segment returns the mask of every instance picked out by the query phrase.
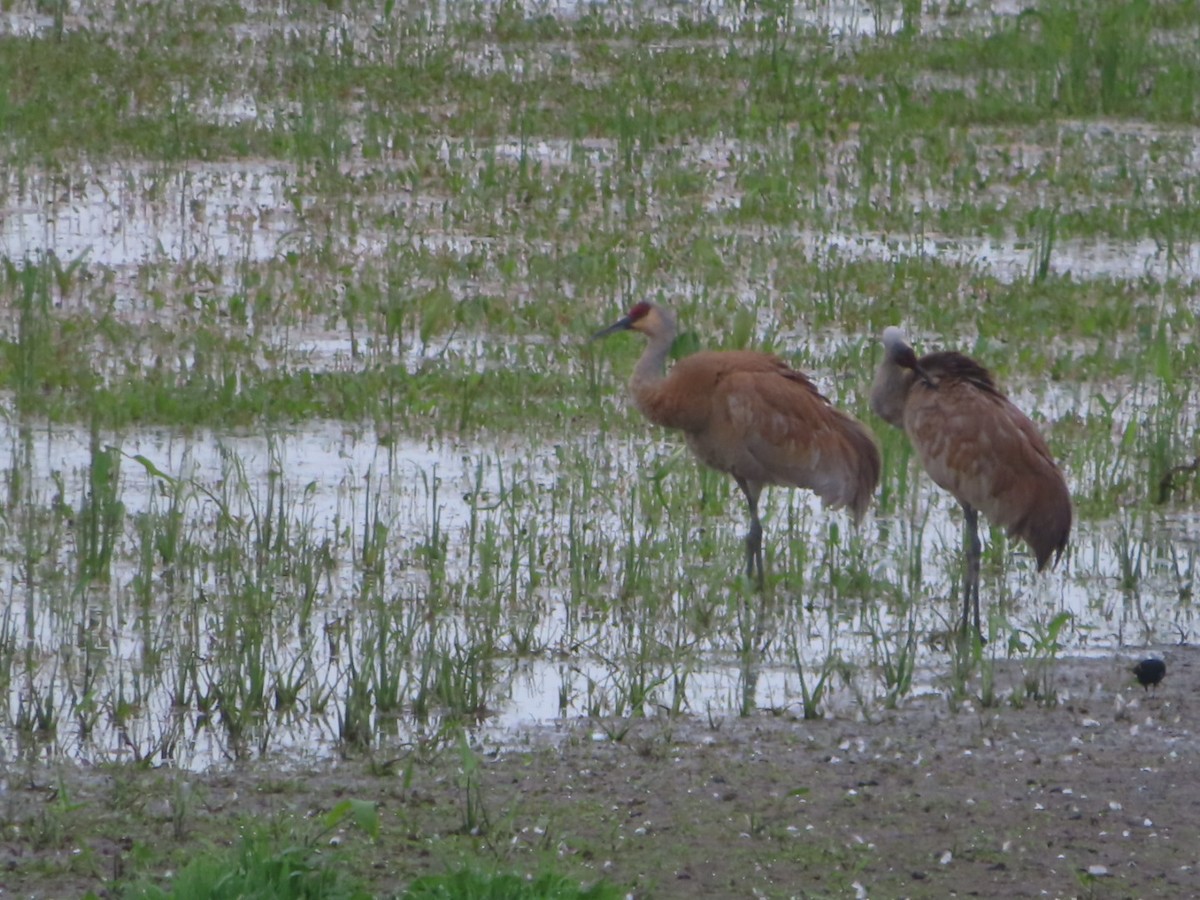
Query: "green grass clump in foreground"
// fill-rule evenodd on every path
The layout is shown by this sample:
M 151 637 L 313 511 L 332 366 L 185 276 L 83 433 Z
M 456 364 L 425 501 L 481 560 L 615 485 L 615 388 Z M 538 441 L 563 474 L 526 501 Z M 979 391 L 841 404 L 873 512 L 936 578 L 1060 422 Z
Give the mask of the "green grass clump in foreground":
M 372 896 L 339 868 L 322 862 L 312 849 L 293 845 L 278 850 L 264 834 L 253 834 L 244 838 L 239 847 L 225 854 L 202 856 L 194 859 L 180 871 L 169 889 L 143 885 L 131 889 L 123 895 L 130 900 L 201 900 L 236 900 L 248 897 L 268 897 L 284 900 L 307 898 L 327 900 L 366 900 Z
M 544 873 L 530 880 L 516 874 L 487 874 L 465 869 L 451 874 L 425 876 L 414 882 L 402 896 L 406 900 L 611 900 L 625 896 L 616 886 L 601 882 L 589 888 L 581 888 L 575 881 L 550 873 Z
M 198 857 L 183 868 L 169 889 L 143 885 L 130 888 L 123 896 L 129 900 L 238 900 L 249 897 L 268 897 L 278 900 L 367 900 L 373 896 L 341 867 L 322 861 L 313 848 L 292 844 L 281 849 L 265 834 L 256 832 L 245 837 L 237 848 L 226 853 Z M 617 887 L 602 881 L 585 889 L 572 879 L 547 871 L 529 879 L 514 873 L 493 874 L 464 868 L 453 873 L 423 876 L 415 881 L 401 896 L 406 900 L 616 900 L 624 895 Z

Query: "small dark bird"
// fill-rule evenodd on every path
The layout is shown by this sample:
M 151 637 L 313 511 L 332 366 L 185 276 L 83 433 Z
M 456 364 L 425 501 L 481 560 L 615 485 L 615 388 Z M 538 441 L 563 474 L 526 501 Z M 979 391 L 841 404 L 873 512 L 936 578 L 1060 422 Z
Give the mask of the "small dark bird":
M 650 302 L 639 302 L 619 321 L 593 335 L 593 340 L 621 330 L 638 331 L 649 340 L 628 384 L 635 403 L 646 418 L 657 425 L 682 431 L 689 448 L 701 462 L 734 478 L 749 505 L 750 529 L 746 539 L 746 575 L 763 588 L 762 530 L 757 503 L 765 484 L 812 489 L 828 507 L 849 507 L 857 521 L 863 516 L 880 478 L 881 458 L 873 433 L 856 419 L 833 406 L 805 375 L 774 355 L 746 350 L 697 352 L 676 361 L 667 375 L 664 370 L 677 328 L 671 312 Z
M 1152 686 L 1156 687 L 1164 679 L 1166 672 L 1166 666 L 1163 660 L 1155 658 L 1147 658 L 1137 663 L 1131 670 L 1141 685 L 1147 690 Z
M 979 588 L 981 549 L 978 532 L 978 515 L 981 511 L 990 521 L 1025 541 L 1034 552 L 1039 572 L 1061 556 L 1067 544 L 1072 520 L 1072 508 L 1067 484 L 1037 428 L 997 387 L 987 369 L 968 356 L 952 351 L 934 352 L 918 358 L 899 328 L 889 327 L 883 331 L 884 356 L 875 377 L 871 395 L 871 408 L 884 420 L 905 431 L 922 464 L 934 482 L 957 498 L 964 512 L 965 573 L 962 630 L 966 633 L 972 614 L 976 633 L 980 634 Z

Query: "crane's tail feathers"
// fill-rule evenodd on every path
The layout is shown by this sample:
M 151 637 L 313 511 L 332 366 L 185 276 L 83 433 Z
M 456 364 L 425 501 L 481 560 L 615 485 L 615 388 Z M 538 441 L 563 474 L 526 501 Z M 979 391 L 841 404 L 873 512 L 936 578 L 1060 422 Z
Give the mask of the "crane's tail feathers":
M 1036 559 L 1038 572 L 1057 564 L 1067 547 L 1072 521 L 1072 509 L 1069 494 L 1065 483 L 1060 483 L 1045 491 L 1036 505 L 1030 509 L 1027 515 L 1010 529 L 1010 533 L 1024 540 L 1033 551 Z
M 880 479 L 882 464 L 879 448 L 873 432 L 861 422 L 847 415 L 845 419 L 844 435 L 851 451 L 846 457 L 849 468 L 848 482 L 852 490 L 847 504 L 853 513 L 856 522 L 860 522 L 871 503 Z

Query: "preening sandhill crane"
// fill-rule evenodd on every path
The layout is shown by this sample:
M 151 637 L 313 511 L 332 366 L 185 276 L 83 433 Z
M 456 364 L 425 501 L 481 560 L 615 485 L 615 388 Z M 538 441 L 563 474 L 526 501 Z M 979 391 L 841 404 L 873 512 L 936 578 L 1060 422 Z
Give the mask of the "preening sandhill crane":
M 593 335 L 593 340 L 625 329 L 642 333 L 649 340 L 628 384 L 635 403 L 648 420 L 658 425 L 683 431 L 688 446 L 702 463 L 733 476 L 747 502 L 751 524 L 746 539 L 746 574 L 762 589 L 764 580 L 759 499 L 764 486 L 770 484 L 811 489 L 830 507 L 848 507 L 860 521 L 880 478 L 881 458 L 873 434 L 865 425 L 833 406 L 805 375 L 773 355 L 752 351 L 702 351 L 679 359 L 667 374 L 663 373 L 676 331 L 674 316 L 666 309 L 650 302 L 639 302 L 619 321 Z
M 875 376 L 869 403 L 878 416 L 906 432 L 927 474 L 960 502 L 964 512 L 964 548 L 966 559 L 962 629 L 966 632 L 972 612 L 976 631 L 980 636 L 979 587 L 981 550 L 978 533 L 978 512 L 1032 548 L 1040 572 L 1053 556 L 1056 563 L 1067 545 L 1073 512 L 1066 482 L 1036 427 L 996 386 L 988 370 L 966 355 L 948 351 L 931 353 L 918 358 L 898 327 L 887 327 L 883 333 L 884 357 Z

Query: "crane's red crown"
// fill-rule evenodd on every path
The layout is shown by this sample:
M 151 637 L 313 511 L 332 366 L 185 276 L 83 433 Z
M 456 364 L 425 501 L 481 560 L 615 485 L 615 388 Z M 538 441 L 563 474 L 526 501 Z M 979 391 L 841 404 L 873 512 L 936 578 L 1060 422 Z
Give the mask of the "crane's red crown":
M 627 317 L 631 323 L 639 320 L 647 315 L 652 310 L 652 306 L 649 302 L 643 301 L 633 306 L 628 312 Z

